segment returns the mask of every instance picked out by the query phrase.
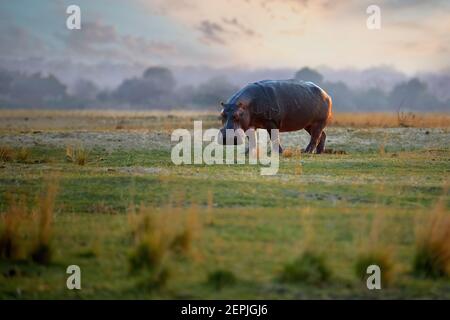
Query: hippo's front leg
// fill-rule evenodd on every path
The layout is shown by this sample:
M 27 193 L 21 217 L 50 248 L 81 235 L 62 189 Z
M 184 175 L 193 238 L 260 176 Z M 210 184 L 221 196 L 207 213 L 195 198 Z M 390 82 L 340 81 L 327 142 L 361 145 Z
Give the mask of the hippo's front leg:
M 278 128 L 274 127 L 272 128 L 268 128 L 267 130 L 269 134 L 269 136 L 271 140 L 272 146 L 272 150 L 274 150 L 278 149 L 279 154 L 282 154 L 283 150 L 281 146 L 280 137 L 279 133 Z M 276 129 L 278 131 L 274 131 L 272 135 L 272 129 Z
M 246 148 L 246 155 L 248 155 L 256 159 L 257 157 L 257 137 L 256 130 L 252 128 L 248 130 L 247 130 L 246 134 L 248 138 L 248 145 Z

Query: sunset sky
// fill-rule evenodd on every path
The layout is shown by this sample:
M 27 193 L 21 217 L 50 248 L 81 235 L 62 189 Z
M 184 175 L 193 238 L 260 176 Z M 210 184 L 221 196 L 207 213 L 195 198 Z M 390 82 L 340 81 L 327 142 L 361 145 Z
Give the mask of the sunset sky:
M 0 59 L 20 59 L 39 58 L 90 63 L 109 62 L 134 63 L 150 65 L 161 64 L 172 66 L 204 65 L 217 67 L 242 66 L 247 68 L 313 66 L 327 66 L 335 68 L 367 68 L 382 65 L 391 66 L 408 74 L 424 70 L 435 71 L 450 67 L 450 1 L 387 0 L 383 1 L 277 0 L 137 0 L 133 1 L 101 0 L 42 1 L 24 0 L 7 1 L 2 0 L 0 4 Z M 82 30 L 66 30 L 66 6 L 77 3 L 81 8 Z M 366 7 L 371 4 L 377 4 L 381 9 L 382 30 L 367 30 L 366 25 Z

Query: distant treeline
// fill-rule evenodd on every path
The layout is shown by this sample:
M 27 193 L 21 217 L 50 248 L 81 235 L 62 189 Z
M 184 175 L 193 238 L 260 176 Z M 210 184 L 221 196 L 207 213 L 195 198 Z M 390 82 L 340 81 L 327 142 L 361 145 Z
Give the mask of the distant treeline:
M 94 82 L 84 79 L 77 82 L 74 87 L 70 89 L 53 75 L 27 74 L 12 71 L 0 70 L 0 107 L 5 108 L 107 108 L 136 109 L 170 109 L 191 108 L 204 109 L 219 108 L 219 101 L 224 101 L 239 89 L 224 77 L 217 77 L 205 80 L 205 82 L 196 86 L 178 86 L 171 70 L 164 67 L 150 67 L 139 77 L 126 79 L 116 88 L 112 90 L 102 90 Z M 320 73 L 310 68 L 302 68 L 293 77 L 297 79 L 312 81 L 327 91 L 333 99 L 333 107 L 335 111 L 395 111 L 401 109 L 405 109 L 413 111 L 450 111 L 450 100 L 442 101 L 430 93 L 425 83 L 416 78 L 397 84 L 388 93 L 376 87 L 365 89 L 352 89 L 342 81 L 334 82 L 326 81 Z

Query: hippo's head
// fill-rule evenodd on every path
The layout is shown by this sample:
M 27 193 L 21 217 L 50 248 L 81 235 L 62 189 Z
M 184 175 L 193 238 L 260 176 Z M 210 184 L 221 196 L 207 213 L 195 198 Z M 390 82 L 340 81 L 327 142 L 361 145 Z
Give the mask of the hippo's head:
M 222 103 L 221 104 L 223 108 L 220 114 L 223 126 L 220 130 L 219 139 L 219 143 L 226 144 L 226 130 L 229 129 L 236 130 L 241 129 L 245 131 L 249 128 L 250 120 L 250 115 L 245 105 L 239 102 L 237 103 Z M 234 138 L 234 145 L 238 144 L 238 140 L 236 136 Z

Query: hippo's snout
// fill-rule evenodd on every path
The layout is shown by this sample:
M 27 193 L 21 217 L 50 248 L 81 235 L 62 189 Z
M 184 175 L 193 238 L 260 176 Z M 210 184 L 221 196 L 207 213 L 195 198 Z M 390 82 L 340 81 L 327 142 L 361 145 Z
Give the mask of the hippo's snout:
M 221 129 L 220 129 L 218 137 L 218 143 L 222 145 L 236 145 L 240 144 L 240 142 L 237 136 L 229 131 L 228 132 L 229 135 L 231 135 L 228 139 L 229 142 L 227 144 L 227 131 L 223 128 Z

